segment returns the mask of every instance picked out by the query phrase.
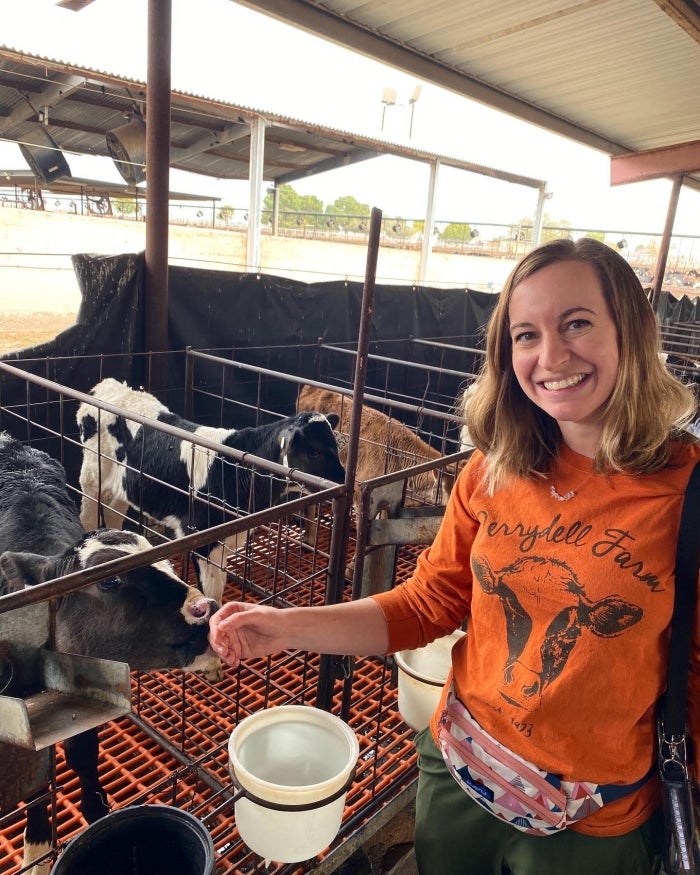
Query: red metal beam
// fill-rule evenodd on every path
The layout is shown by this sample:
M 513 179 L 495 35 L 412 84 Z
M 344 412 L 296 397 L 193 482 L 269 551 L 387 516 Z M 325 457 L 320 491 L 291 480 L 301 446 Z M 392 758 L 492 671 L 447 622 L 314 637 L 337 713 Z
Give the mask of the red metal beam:
M 619 155 L 611 157 L 611 169 L 610 182 L 612 186 L 664 177 L 689 174 L 700 170 L 700 140 L 672 146 Z
M 168 221 L 170 122 L 172 0 L 148 0 L 148 39 L 146 137 L 147 209 L 146 222 L 145 271 L 145 340 L 147 351 L 163 352 L 168 350 Z M 157 388 L 164 388 L 166 378 L 164 357 L 156 357 L 157 372 L 155 379 Z

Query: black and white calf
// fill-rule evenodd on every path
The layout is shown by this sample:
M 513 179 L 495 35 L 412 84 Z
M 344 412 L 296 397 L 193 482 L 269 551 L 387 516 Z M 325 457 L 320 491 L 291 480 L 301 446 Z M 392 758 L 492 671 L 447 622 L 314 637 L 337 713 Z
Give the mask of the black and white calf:
M 55 621 L 56 650 L 128 663 L 132 669 L 204 668 L 212 663 L 213 654 L 208 645 L 208 623 L 218 604 L 181 580 L 167 561 L 161 561 L 94 584 L 56 600 Z M 106 529 L 84 533 L 76 505 L 66 487 L 64 469 L 60 463 L 42 451 L 26 446 L 5 433 L 0 438 L 0 596 L 151 547 L 146 539 L 135 533 Z M 108 812 L 107 803 L 98 779 L 97 729 L 93 729 L 63 742 L 67 762 L 80 776 L 83 816 L 91 823 Z M 28 866 L 49 850 L 51 835 L 48 812 L 44 803 L 28 806 L 24 866 Z M 9 685 L 3 691 L 5 695 L 22 696 L 24 691 Z M 33 873 L 44 873 L 49 866 L 34 866 Z M 36 630 L 40 640 L 46 630 Z M 9 622 L 2 629 L 12 629 Z
M 191 526 L 200 531 L 231 519 L 237 511 L 247 513 L 263 510 L 280 502 L 287 486 L 282 478 L 262 476 L 225 455 L 207 450 L 158 430 L 84 403 L 79 406 L 77 417 L 83 451 L 80 486 L 83 493 L 81 519 L 85 529 L 97 524 L 100 505 L 121 516 L 104 517 L 114 524 L 132 507 L 182 537 Z M 95 398 L 223 445 L 333 482 L 343 482 L 344 474 L 333 430 L 338 418 L 314 412 L 301 413 L 267 425 L 237 429 L 214 428 L 193 423 L 172 412 L 150 394 L 107 377 L 90 391 Z M 199 551 L 197 561 L 199 581 L 204 593 L 221 603 L 226 577 L 225 552 L 242 548 L 247 536 L 243 533 Z

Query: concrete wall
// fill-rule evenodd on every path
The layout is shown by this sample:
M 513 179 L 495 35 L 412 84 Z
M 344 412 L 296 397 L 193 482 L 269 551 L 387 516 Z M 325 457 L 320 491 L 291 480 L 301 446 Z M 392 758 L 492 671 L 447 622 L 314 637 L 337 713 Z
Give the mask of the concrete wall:
M 6 205 L 0 209 L 0 311 L 76 313 L 79 303 L 79 293 L 70 258 L 75 252 L 108 255 L 145 250 L 145 222 L 129 219 L 96 217 L 28 210 Z M 368 250 L 365 241 L 353 243 L 263 235 L 261 242 L 261 271 L 307 282 L 315 282 L 347 278 L 363 281 Z M 171 225 L 169 231 L 170 263 L 245 272 L 246 252 L 245 231 Z M 427 284 L 443 287 L 500 288 L 513 265 L 513 261 L 475 256 L 432 253 Z M 420 252 L 414 249 L 381 247 L 378 260 L 377 283 L 416 283 L 418 275 Z

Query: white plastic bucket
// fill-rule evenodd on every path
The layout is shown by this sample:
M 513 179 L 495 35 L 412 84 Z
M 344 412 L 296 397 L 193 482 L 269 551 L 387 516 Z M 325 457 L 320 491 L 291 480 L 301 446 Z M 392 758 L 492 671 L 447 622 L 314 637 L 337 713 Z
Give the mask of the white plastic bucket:
M 451 665 L 451 654 L 453 646 L 465 633 L 460 629 L 450 634 L 437 639 L 426 646 L 412 650 L 397 651 L 394 655 L 398 668 L 398 707 L 403 720 L 414 730 L 419 731 L 427 726 L 438 705 L 442 689 L 448 676 Z
M 290 705 L 270 708 L 244 718 L 231 733 L 228 746 L 231 776 L 243 794 L 234 804 L 236 824 L 242 839 L 249 848 L 267 860 L 285 863 L 305 861 L 329 846 L 339 831 L 348 787 L 352 780 L 359 753 L 359 743 L 353 730 L 339 718 L 315 707 Z M 304 810 L 289 810 L 300 805 Z

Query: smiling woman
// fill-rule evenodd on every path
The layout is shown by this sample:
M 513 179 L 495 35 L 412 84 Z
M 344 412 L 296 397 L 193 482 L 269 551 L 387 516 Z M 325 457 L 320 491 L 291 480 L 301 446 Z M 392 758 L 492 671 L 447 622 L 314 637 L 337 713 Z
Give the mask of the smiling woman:
M 553 240 L 525 255 L 511 273 L 488 320 L 484 366 L 469 390 L 465 421 L 475 449 L 455 482 L 435 541 L 419 555 L 413 576 L 392 590 L 338 605 L 284 609 L 233 601 L 223 604 L 210 623 L 210 639 L 216 652 L 231 665 L 292 647 L 330 654 L 392 653 L 420 648 L 462 627 L 468 631 L 451 650 L 451 671 L 429 725 L 415 737 L 419 771 L 415 813 L 415 851 L 420 875 L 446 872 L 473 875 L 505 870 L 514 875 L 587 875 L 594 871 L 649 875 L 656 871 L 658 796 L 653 774 L 656 704 L 667 673 L 668 633 L 675 585 L 674 560 L 681 506 L 690 473 L 700 456 L 700 442 L 685 429 L 696 408 L 692 391 L 673 377 L 659 359 L 657 318 L 633 269 L 615 249 L 593 238 Z M 700 690 L 695 679 L 689 708 L 696 754 L 700 749 Z

